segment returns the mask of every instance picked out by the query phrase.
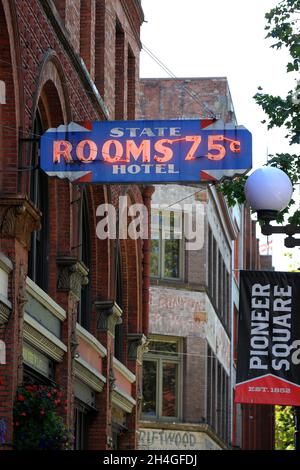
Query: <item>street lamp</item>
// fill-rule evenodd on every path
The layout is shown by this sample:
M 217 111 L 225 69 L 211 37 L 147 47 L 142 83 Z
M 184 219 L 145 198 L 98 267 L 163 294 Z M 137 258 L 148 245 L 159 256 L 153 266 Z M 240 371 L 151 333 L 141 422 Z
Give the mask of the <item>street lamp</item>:
M 245 187 L 245 194 L 246 200 L 252 209 L 256 211 L 258 220 L 264 222 L 261 228 L 262 234 L 267 236 L 273 234 L 286 234 L 287 236 L 284 241 L 286 247 L 291 248 L 296 246 L 300 246 L 300 239 L 296 239 L 292 236 L 300 232 L 300 227 L 293 224 L 288 224 L 284 226 L 272 226 L 269 221 L 275 220 L 280 212 L 287 207 L 291 199 L 293 190 L 291 181 L 285 172 L 277 168 L 271 167 L 263 167 L 254 171 L 247 180 Z M 300 450 L 300 407 L 296 406 L 294 409 L 295 430 L 294 441 L 296 450 Z
M 300 239 L 296 239 L 292 236 L 300 232 L 300 227 L 293 224 L 288 224 L 284 226 L 271 226 L 270 221 L 275 220 L 280 212 L 287 206 L 291 199 L 293 190 L 291 181 L 285 172 L 277 168 L 271 167 L 264 167 L 256 170 L 251 174 L 247 180 L 245 187 L 245 193 L 246 199 L 252 209 L 257 211 L 258 220 L 265 222 L 261 229 L 262 234 L 268 236 L 272 234 L 284 234 L 288 235 L 285 239 L 285 246 L 289 248 L 300 246 Z

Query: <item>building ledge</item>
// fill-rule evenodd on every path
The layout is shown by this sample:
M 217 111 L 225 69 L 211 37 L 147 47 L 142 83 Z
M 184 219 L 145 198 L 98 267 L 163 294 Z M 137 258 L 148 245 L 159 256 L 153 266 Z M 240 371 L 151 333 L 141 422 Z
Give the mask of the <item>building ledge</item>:
M 62 362 L 64 354 L 67 350 L 66 345 L 62 342 L 54 335 L 44 327 L 37 322 L 36 320 L 26 313 L 25 312 L 24 319 L 24 330 L 23 328 L 24 339 L 29 343 L 48 356 L 58 362 Z
M 76 334 L 92 347 L 95 350 L 100 354 L 102 358 L 106 356 L 107 355 L 107 351 L 105 347 L 99 342 L 95 336 L 94 336 L 84 328 L 78 323 L 76 325 Z
M 113 404 L 117 406 L 127 413 L 131 413 L 133 409 L 136 404 L 136 400 L 132 398 L 132 397 L 122 390 L 117 387 L 113 390 L 112 396 L 112 400 Z
M 4 253 L 0 253 L 0 269 L 4 270 L 8 275 L 13 269 L 13 264 L 11 260 L 6 256 L 5 255 Z
M 136 376 L 122 363 L 117 359 L 114 356 L 113 361 L 113 367 L 123 376 L 128 380 L 131 384 L 135 382 L 136 378 Z
M 33 297 L 41 304 L 50 312 L 61 321 L 64 321 L 66 318 L 66 314 L 65 310 L 61 307 L 45 292 L 27 276 L 26 283 L 26 289 L 29 294 Z

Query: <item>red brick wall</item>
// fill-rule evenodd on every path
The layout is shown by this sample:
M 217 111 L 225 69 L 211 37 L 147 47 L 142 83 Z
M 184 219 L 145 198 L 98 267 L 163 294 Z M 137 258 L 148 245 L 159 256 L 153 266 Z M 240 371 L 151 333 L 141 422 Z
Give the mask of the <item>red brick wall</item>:
M 143 79 L 140 80 L 140 85 L 139 116 L 142 118 L 162 119 L 179 118 L 201 118 L 215 116 L 229 122 L 234 117 L 230 111 L 232 104 L 227 79 L 222 77 L 218 78 L 211 77 L 211 78 Z
M 20 125 L 23 137 L 32 137 L 33 123 L 37 107 L 39 107 L 45 129 L 72 121 L 101 120 L 114 117 L 115 112 L 121 117 L 126 116 L 128 88 L 130 91 L 130 117 L 134 117 L 136 95 L 132 85 L 134 81 L 131 74 L 131 83 L 127 84 L 127 60 L 129 47 L 131 52 L 131 62 L 135 63 L 134 73 L 138 73 L 139 53 L 140 49 L 139 32 L 142 16 L 135 0 L 126 1 L 118 0 L 57 0 L 50 2 L 20 0 L 5 2 L 5 12 L 0 1 L 0 76 L 6 83 L 7 104 L 1 106 L 0 121 L 0 170 L 6 171 L 5 175 L 0 171 L 0 193 L 14 195 L 20 191 L 29 194 L 30 171 L 17 172 L 17 166 L 30 167 L 31 145 L 30 141 L 22 141 L 22 148 L 18 144 L 18 130 Z M 56 259 L 60 256 L 78 257 L 78 201 L 82 191 L 65 181 L 49 179 L 49 293 L 67 312 L 67 319 L 63 326 L 63 341 L 69 345 L 76 318 L 77 301 L 70 293 L 57 291 L 58 269 Z M 12 431 L 12 406 L 16 385 L 22 381 L 22 316 L 18 312 L 18 295 L 21 285 L 19 268 L 22 262 L 26 276 L 28 252 L 17 240 L 4 238 L 0 237 L 0 249 L 16 263 L 12 276 L 9 297 L 13 304 L 13 313 L 5 331 L 0 331 L 0 339 L 4 337 L 7 345 L 8 365 L 0 369 L 1 378 L 0 389 L 0 416 L 7 417 L 9 428 L 7 438 L 11 443 Z M 92 296 L 92 301 L 111 299 L 115 297 L 114 254 L 114 241 L 101 241 L 96 236 L 96 209 L 99 204 L 113 200 L 116 204 L 121 188 L 100 185 L 87 189 L 90 210 L 92 262 L 90 279 Z M 121 245 L 122 270 L 124 289 L 124 362 L 135 374 L 136 370 L 136 361 L 128 361 L 126 332 L 143 332 L 142 243 L 124 240 Z M 108 384 L 97 398 L 99 413 L 92 426 L 89 437 L 90 448 L 106 448 L 111 431 L 109 393 L 109 385 Z M 61 364 L 57 366 L 56 380 L 62 387 L 68 402 L 65 420 L 71 427 L 73 422 L 73 365 L 69 350 Z M 114 345 L 111 335 L 100 334 L 96 329 L 96 311 L 92 311 L 91 332 L 101 340 L 108 351 L 108 357 L 103 362 L 103 372 L 109 384 L 109 372 Z M 124 32 L 123 55 L 115 58 L 115 41 L 117 20 Z M 143 201 L 139 187 L 130 187 L 128 194 L 130 203 Z M 123 76 L 116 87 L 116 65 L 124 70 Z M 135 428 L 130 430 L 129 447 L 135 446 Z M 94 77 L 104 105 L 94 92 L 92 81 Z M 84 59 L 90 78 L 81 67 L 79 53 Z M 135 408 L 130 422 L 132 426 L 136 426 L 137 416 Z

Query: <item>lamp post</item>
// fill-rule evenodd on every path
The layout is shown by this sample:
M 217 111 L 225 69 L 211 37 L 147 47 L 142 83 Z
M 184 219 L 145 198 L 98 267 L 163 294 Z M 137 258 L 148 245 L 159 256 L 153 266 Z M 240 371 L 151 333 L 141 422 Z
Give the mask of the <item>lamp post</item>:
M 261 231 L 263 235 L 280 234 L 286 234 L 287 236 L 284 241 L 286 247 L 291 248 L 296 246 L 300 246 L 300 238 L 294 238 L 294 235 L 300 233 L 300 226 L 292 224 L 288 224 L 284 226 L 274 226 L 269 223 L 276 219 L 279 213 L 287 207 L 291 199 L 293 190 L 291 181 L 285 172 L 279 169 L 272 167 L 263 167 L 254 171 L 247 180 L 245 187 L 245 196 L 247 201 L 251 208 L 257 212 L 257 219 L 265 223 L 261 226 Z M 294 410 L 295 432 L 294 437 L 295 449 L 300 451 L 300 407 L 295 405 Z
M 249 176 L 245 186 L 245 193 L 246 199 L 252 209 L 257 211 L 258 220 L 263 221 L 264 225 L 260 228 L 263 235 L 280 234 L 286 234 L 285 242 L 285 246 L 289 248 L 300 246 L 300 239 L 296 239 L 292 236 L 300 232 L 300 227 L 293 224 L 288 224 L 284 226 L 274 226 L 269 223 L 276 219 L 278 215 L 288 204 L 292 196 L 293 189 L 292 184 L 287 174 L 278 168 L 270 167 L 264 167 L 256 170 Z

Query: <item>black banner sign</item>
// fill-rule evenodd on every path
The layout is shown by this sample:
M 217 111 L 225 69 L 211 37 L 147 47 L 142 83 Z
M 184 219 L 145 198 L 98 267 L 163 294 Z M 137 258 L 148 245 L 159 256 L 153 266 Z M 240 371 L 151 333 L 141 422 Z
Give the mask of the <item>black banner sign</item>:
M 289 272 L 257 271 L 240 271 L 240 288 L 238 340 L 237 375 L 235 394 L 235 403 L 276 404 L 300 406 L 300 273 Z

